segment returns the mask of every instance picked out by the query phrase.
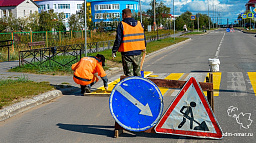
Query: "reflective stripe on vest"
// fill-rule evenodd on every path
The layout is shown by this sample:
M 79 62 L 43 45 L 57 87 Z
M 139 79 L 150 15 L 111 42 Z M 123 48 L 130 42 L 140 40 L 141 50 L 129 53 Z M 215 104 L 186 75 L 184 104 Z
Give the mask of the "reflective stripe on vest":
M 91 81 L 91 79 L 89 79 L 89 80 L 84 78 L 78 77 L 74 75 L 75 78 L 80 80 L 83 81 Z
M 120 52 L 124 52 L 138 50 L 143 50 L 147 47 L 145 47 L 144 35 L 144 31 L 143 27 L 142 27 L 140 22 L 138 21 L 137 25 L 134 27 L 124 22 L 122 22 L 123 26 L 123 37 L 122 41 L 121 46 L 120 46 L 118 51 Z

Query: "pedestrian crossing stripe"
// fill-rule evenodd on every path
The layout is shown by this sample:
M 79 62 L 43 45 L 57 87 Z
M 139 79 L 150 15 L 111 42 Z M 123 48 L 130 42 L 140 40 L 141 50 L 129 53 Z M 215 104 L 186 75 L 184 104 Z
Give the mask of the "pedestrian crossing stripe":
M 215 96 L 219 96 L 219 92 L 221 80 L 221 72 L 214 72 L 212 73 L 213 75 L 213 89 L 214 93 L 213 91 L 214 95 Z M 206 94 L 207 96 L 207 91 L 203 91 L 205 96 Z M 206 78 L 205 78 L 204 82 L 206 82 Z M 210 77 L 208 75 L 206 77 Z
M 251 83 L 255 96 L 256 96 L 256 72 L 249 72 L 247 73 Z
M 180 78 L 183 74 L 184 73 L 172 73 L 165 78 L 163 79 L 172 80 L 179 80 Z M 159 87 L 160 90 L 163 96 L 169 89 L 170 88 L 163 87 Z
M 145 70 L 145 77 L 163 79 L 174 80 L 178 80 L 185 81 L 190 77 L 195 77 L 198 82 L 206 82 L 206 77 L 210 74 L 205 72 L 203 73 L 197 72 L 199 73 L 162 73 L 158 74 L 158 73 L 153 74 L 153 72 L 146 72 Z M 227 76 L 229 76 L 233 75 L 232 77 L 228 77 L 228 80 L 224 82 L 228 82 L 227 89 L 228 90 L 234 90 L 235 94 L 239 94 L 235 92 L 235 87 L 231 88 L 231 81 L 232 82 L 239 82 L 235 80 L 233 80 L 238 78 L 239 76 L 239 81 L 242 80 L 239 86 L 242 86 L 246 77 L 250 81 L 251 85 L 252 86 L 250 90 L 253 90 L 256 97 L 256 72 L 248 72 L 247 75 L 249 76 L 241 76 L 244 74 L 241 72 L 227 72 Z M 220 84 L 221 84 L 222 72 L 212 72 L 213 76 L 213 84 L 214 96 L 219 96 Z M 108 87 L 108 92 L 106 92 L 103 86 L 92 92 L 91 94 L 97 94 L 101 95 L 103 93 L 109 94 L 117 83 L 120 81 L 120 77 L 114 81 L 108 84 L 109 88 Z M 169 88 L 159 87 L 160 90 L 163 96 L 175 96 L 179 93 L 179 89 L 173 89 Z M 246 86 L 242 87 L 238 88 L 241 90 L 246 90 Z M 204 95 L 208 95 L 206 91 L 204 91 Z M 236 84 L 237 83 L 232 83 L 232 84 Z

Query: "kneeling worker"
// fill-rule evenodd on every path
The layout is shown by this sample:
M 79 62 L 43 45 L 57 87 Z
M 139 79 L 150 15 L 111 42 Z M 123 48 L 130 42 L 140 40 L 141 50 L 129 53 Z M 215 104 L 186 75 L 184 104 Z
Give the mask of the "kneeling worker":
M 108 83 L 107 85 L 108 80 L 107 76 L 103 68 L 104 65 L 105 67 L 105 58 L 103 55 L 97 54 L 96 57 L 84 57 L 78 62 L 72 65 L 72 69 L 74 72 L 73 80 L 78 84 L 80 84 L 81 88 L 81 94 L 88 93 L 92 92 L 91 91 L 91 86 L 95 84 L 99 79 L 98 79 L 96 74 L 102 78 L 105 89 L 106 91 L 108 88 Z

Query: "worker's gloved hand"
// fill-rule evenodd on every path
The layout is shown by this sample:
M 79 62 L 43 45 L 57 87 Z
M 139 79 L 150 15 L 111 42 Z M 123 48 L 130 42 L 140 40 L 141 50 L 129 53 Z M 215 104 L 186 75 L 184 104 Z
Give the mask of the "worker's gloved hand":
M 112 58 L 113 60 L 116 56 L 116 53 L 112 53 Z

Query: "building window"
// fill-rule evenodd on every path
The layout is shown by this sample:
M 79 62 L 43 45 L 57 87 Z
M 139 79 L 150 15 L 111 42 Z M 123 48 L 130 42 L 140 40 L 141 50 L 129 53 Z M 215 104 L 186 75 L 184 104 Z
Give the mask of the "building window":
M 70 4 L 58 4 L 58 9 L 70 9 Z
M 32 14 L 32 10 L 30 10 L 30 14 Z
M 117 10 L 119 10 L 119 4 L 112 4 L 112 9 Z
M 3 10 L 3 17 L 6 17 L 6 10 Z
M 95 19 L 107 19 L 116 18 L 120 18 L 120 13 L 96 13 L 95 15 Z
M 133 4 L 128 4 L 127 3 L 126 8 L 133 9 Z
M 12 12 L 10 8 L 8 11 L 8 16 L 11 16 L 12 14 Z
M 54 5 L 54 9 L 57 9 L 57 7 L 55 3 Z
M 95 7 L 94 5 L 95 11 L 100 10 L 119 10 L 119 4 L 103 4 L 99 5 L 95 5 Z
M 81 9 L 82 8 L 82 4 L 77 4 L 77 9 Z
M 39 5 L 39 10 L 45 10 L 45 5 Z
M 25 15 L 25 9 L 24 11 L 24 17 Z
M 50 9 L 49 4 L 47 4 L 47 9 Z
M 65 13 L 65 18 L 69 18 L 70 17 L 70 13 Z

